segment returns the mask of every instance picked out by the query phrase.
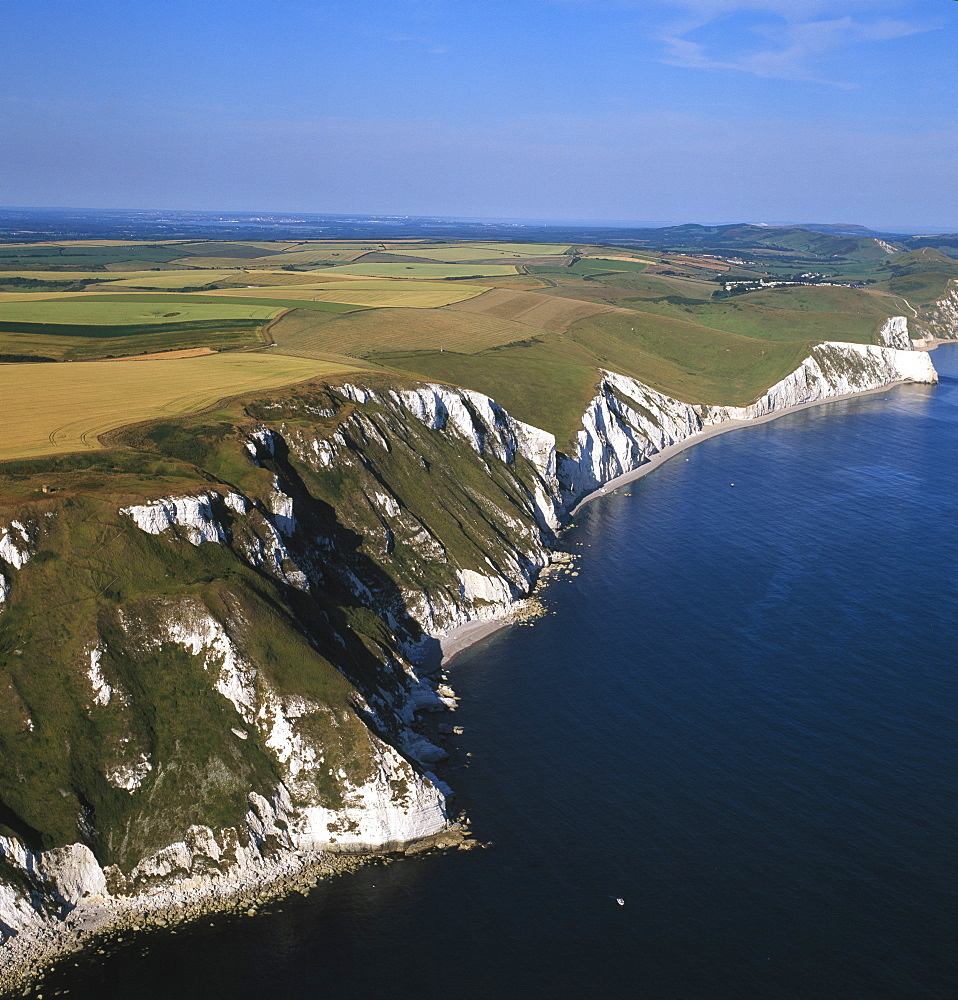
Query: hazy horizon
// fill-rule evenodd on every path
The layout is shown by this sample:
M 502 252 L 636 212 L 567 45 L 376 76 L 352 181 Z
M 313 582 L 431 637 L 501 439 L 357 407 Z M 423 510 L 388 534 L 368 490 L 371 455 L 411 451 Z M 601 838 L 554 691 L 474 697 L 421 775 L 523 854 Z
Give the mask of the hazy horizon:
M 20 0 L 7 0 L 2 44 L 7 81 L 0 111 L 7 143 L 0 171 L 0 200 L 16 206 L 85 206 L 105 211 L 131 205 L 171 205 L 166 211 L 250 211 L 529 220 L 702 222 L 839 219 L 880 230 L 958 230 L 958 206 L 944 195 L 958 186 L 958 132 L 952 82 L 958 75 L 955 36 L 958 6 L 941 0 L 493 0 L 410 0 L 234 2 L 170 0 L 161 8 L 112 0 L 65 0 L 53 10 Z M 283 207 L 223 210 L 222 205 Z
M 397 212 L 368 213 L 360 212 L 315 212 L 294 208 L 264 209 L 227 208 L 191 209 L 157 207 L 47 206 L 26 206 L 0 205 L 0 212 L 65 212 L 117 214 L 196 215 L 252 217 L 261 216 L 277 221 L 295 221 L 280 216 L 304 217 L 320 220 L 324 218 L 370 220 L 384 219 L 431 220 L 464 223 L 551 227 L 590 226 L 597 228 L 624 229 L 650 229 L 692 225 L 714 226 L 745 225 L 774 228 L 799 228 L 813 226 L 862 227 L 878 233 L 908 235 L 941 235 L 954 233 L 953 228 L 937 226 L 922 227 L 913 224 L 868 226 L 853 221 L 821 220 L 815 221 L 728 219 L 705 223 L 695 219 L 673 220 L 590 219 L 582 218 L 538 218 L 450 215 L 421 215 Z

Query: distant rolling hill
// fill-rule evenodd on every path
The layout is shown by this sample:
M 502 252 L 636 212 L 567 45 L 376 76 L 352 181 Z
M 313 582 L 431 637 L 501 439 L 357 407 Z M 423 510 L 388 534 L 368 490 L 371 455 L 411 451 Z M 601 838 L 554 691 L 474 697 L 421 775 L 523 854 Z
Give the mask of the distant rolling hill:
M 958 258 L 958 234 L 907 236 L 879 233 L 852 224 L 793 226 L 776 227 L 742 223 L 717 226 L 691 224 L 646 230 L 630 230 L 627 235 L 630 241 L 669 249 L 704 252 L 735 252 L 826 261 L 839 261 L 862 263 L 880 263 L 896 255 L 922 248 L 934 249 L 949 257 Z

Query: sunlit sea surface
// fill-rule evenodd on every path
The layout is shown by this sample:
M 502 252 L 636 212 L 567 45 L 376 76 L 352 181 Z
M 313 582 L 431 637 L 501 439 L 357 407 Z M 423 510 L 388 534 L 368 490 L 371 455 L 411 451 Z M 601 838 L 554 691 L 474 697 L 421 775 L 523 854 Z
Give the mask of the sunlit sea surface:
M 208 998 L 659 998 L 663 1000 L 916 1000 L 958 997 L 958 346 L 932 355 L 943 377 L 938 388 L 911 386 L 815 408 L 707 441 L 610 497 L 589 505 L 563 540 L 580 570 L 544 591 L 548 613 L 531 627 L 510 627 L 458 658 L 450 673 L 462 700 L 446 772 L 487 850 L 415 858 L 359 871 L 273 906 L 254 918 L 220 917 L 170 934 L 151 933 L 100 956 L 92 951 L 47 980 L 44 996 L 69 987 L 71 997 Z

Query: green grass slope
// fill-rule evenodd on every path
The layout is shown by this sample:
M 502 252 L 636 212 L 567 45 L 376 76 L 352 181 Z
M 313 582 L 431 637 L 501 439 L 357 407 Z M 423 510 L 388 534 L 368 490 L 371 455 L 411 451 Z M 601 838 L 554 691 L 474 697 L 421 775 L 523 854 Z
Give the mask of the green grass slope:
M 857 289 L 837 286 L 788 286 L 758 291 L 709 302 L 693 302 L 673 296 L 659 300 L 639 299 L 619 303 L 642 311 L 676 319 L 681 319 L 747 337 L 765 340 L 831 340 L 862 343 L 876 343 L 878 330 L 889 316 L 901 314 L 901 307 L 888 297 Z
M 811 348 L 810 341 L 763 341 L 677 319 L 617 311 L 588 317 L 573 323 L 565 334 L 536 337 L 470 354 L 451 352 L 386 352 L 370 355 L 372 360 L 420 377 L 447 381 L 474 388 L 500 401 L 514 416 L 555 433 L 559 446 L 567 449 L 578 428 L 601 367 L 634 377 L 665 393 L 688 402 L 739 405 L 751 403 L 767 389 L 797 367 Z
M 933 248 L 923 248 L 898 256 L 891 266 L 892 276 L 877 286 L 895 295 L 901 296 L 914 306 L 925 306 L 942 296 L 947 290 L 949 282 L 958 276 L 958 261 Z

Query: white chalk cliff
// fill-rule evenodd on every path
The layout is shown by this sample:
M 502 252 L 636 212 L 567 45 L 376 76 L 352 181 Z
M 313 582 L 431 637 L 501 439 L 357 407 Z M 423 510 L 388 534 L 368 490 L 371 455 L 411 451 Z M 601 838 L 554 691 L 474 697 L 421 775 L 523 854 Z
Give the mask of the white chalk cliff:
M 868 345 L 827 342 L 815 348 L 796 370 L 771 388 L 753 404 L 743 407 L 692 405 L 671 398 L 638 381 L 606 371 L 587 410 L 572 455 L 560 458 L 558 475 L 568 506 L 611 480 L 636 470 L 659 452 L 715 426 L 732 421 L 748 421 L 799 406 L 841 396 L 868 391 L 901 381 L 936 383 L 938 375 L 927 353 L 888 348 Z
M 895 316 L 889 318 L 878 331 L 878 336 L 883 346 L 907 351 L 913 349 L 910 337 L 907 316 Z
M 913 338 L 916 344 L 931 343 L 936 339 L 945 340 L 958 340 L 958 278 L 949 279 L 945 293 L 934 301 L 920 309 L 908 323 L 913 330 Z

